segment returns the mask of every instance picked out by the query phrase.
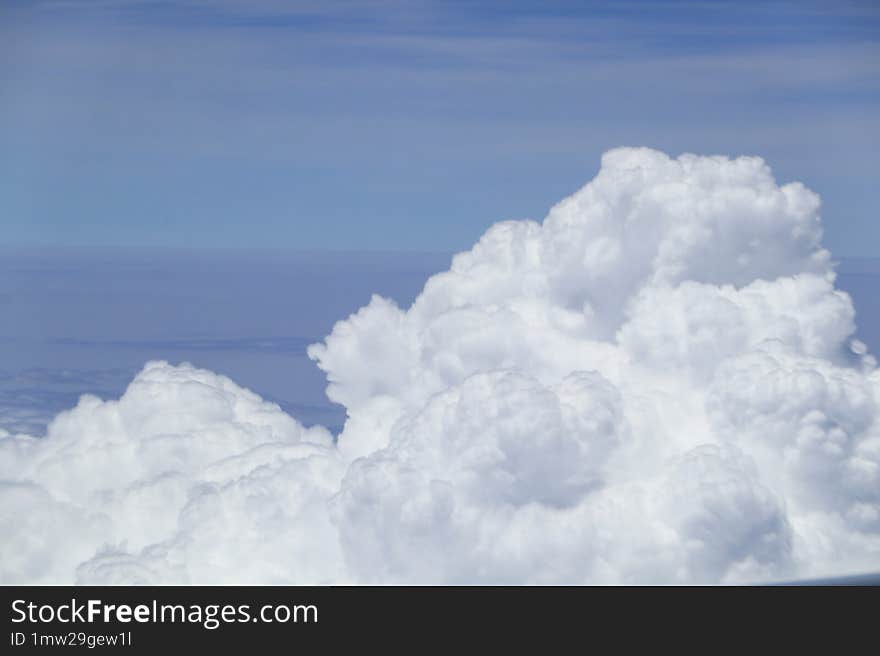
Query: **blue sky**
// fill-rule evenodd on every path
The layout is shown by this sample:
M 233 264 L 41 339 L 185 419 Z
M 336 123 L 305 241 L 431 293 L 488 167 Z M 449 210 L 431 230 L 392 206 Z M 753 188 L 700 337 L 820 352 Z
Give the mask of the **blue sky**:
M 580 2 L 349 2 L 73 0 L 7 0 L 0 7 L 0 244 L 8 246 L 150 246 L 192 248 L 454 250 L 467 247 L 492 222 L 507 218 L 542 218 L 549 206 L 594 176 L 602 150 L 619 145 L 646 145 L 677 153 L 761 154 L 783 181 L 800 179 L 823 196 L 827 243 L 837 255 L 880 255 L 880 224 L 875 217 L 880 197 L 880 12 L 871 2 Z

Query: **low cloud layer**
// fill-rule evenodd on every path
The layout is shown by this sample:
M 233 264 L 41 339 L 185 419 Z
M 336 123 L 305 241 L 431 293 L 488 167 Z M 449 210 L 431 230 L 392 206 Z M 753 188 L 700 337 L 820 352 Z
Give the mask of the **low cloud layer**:
M 831 256 L 822 248 L 818 197 L 797 182 L 779 187 L 760 158 L 670 157 L 652 150 L 626 148 L 606 152 L 595 180 L 551 209 L 544 222 L 508 221 L 493 225 L 470 251 L 456 255 L 449 270 L 432 277 L 409 310 L 377 296 L 308 352 L 328 378 L 328 397 L 347 408 L 346 426 L 336 438 L 322 427 L 305 428 L 281 409 L 219 375 L 187 365 L 149 362 L 118 401 L 84 396 L 76 407 L 55 417 L 44 439 L 3 433 L 0 439 L 0 581 L 7 583 L 321 583 L 342 582 L 439 583 L 741 582 L 839 574 L 877 569 L 880 559 L 880 372 L 862 344 L 852 339 L 856 317 L 849 296 L 835 289 Z

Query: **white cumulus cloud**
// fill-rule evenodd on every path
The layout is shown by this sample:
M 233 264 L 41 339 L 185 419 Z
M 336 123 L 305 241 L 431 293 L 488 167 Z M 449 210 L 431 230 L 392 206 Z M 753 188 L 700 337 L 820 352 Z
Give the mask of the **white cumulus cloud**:
M 45 438 L 0 435 L 0 582 L 274 583 L 385 582 L 459 583 L 726 582 L 771 580 L 875 570 L 880 564 L 880 379 L 874 358 L 854 339 L 855 313 L 849 296 L 835 289 L 831 256 L 822 247 L 818 197 L 799 183 L 779 186 L 761 158 L 678 157 L 639 147 L 606 152 L 599 173 L 589 184 L 552 208 L 544 221 L 505 221 L 492 226 L 470 251 L 455 256 L 449 270 L 432 277 L 409 310 L 378 296 L 308 351 L 328 378 L 328 396 L 348 411 L 344 430 L 336 437 L 321 427 L 306 428 L 278 408 L 220 375 L 183 365 L 149 362 L 118 401 L 86 397 L 51 423 Z

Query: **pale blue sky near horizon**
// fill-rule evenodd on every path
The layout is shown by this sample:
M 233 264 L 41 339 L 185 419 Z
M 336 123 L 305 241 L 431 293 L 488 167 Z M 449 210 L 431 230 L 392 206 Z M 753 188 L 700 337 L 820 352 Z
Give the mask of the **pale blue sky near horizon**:
M 826 243 L 836 256 L 880 256 L 880 225 L 875 216 L 880 198 L 880 11 L 874 2 L 467 2 L 283 2 L 279 0 L 6 0 L 0 8 L 0 245 L 11 247 L 144 247 L 210 249 L 455 251 L 468 247 L 493 221 L 510 218 L 542 218 L 550 206 L 594 176 L 602 151 L 617 145 L 647 145 L 675 153 L 761 154 L 781 181 L 800 180 L 823 196 Z

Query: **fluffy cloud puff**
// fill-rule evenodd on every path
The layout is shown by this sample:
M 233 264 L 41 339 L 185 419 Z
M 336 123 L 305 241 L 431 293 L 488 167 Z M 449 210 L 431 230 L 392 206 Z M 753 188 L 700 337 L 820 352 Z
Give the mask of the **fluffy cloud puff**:
M 187 366 L 149 363 L 117 402 L 88 397 L 52 422 L 46 438 L 1 437 L 0 581 L 9 582 L 501 582 L 736 582 L 855 572 L 880 564 L 880 374 L 862 345 L 852 340 L 855 316 L 849 296 L 835 289 L 830 255 L 822 248 L 818 197 L 798 183 L 779 186 L 760 158 L 670 157 L 646 148 L 606 152 L 599 173 L 589 184 L 551 209 L 544 222 L 508 221 L 493 225 L 470 251 L 456 255 L 449 270 L 431 278 L 409 310 L 377 296 L 308 352 L 328 377 L 328 396 L 348 410 L 345 428 L 336 438 L 320 427 L 307 429 L 276 407 L 221 376 Z
M 343 471 L 330 433 L 322 428 L 306 429 L 279 408 L 221 376 L 186 365 L 174 367 L 162 362 L 149 363 L 117 402 L 84 395 L 77 407 L 54 418 L 45 438 L 10 437 L 0 440 L 2 452 L 0 531 L 3 535 L 0 577 L 4 582 L 230 582 L 242 580 L 325 581 L 340 577 L 326 553 L 334 531 L 321 504 L 337 487 Z

